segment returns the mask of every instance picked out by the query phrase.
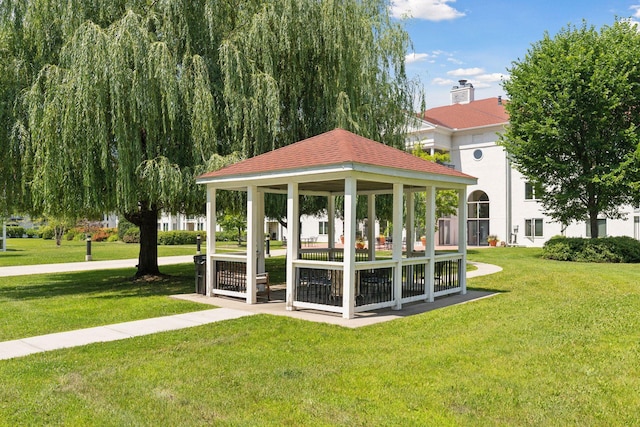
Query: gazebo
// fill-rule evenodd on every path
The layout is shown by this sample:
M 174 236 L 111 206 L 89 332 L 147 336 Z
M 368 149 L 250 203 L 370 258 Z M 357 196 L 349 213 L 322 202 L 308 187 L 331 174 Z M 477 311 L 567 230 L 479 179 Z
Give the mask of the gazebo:
M 339 313 L 345 318 L 353 318 L 355 313 L 387 307 L 400 310 L 403 304 L 420 300 L 433 301 L 435 297 L 456 293 L 466 294 L 466 186 L 477 183 L 475 178 L 443 165 L 421 159 L 406 152 L 357 135 L 342 129 L 336 129 L 199 176 L 196 181 L 207 186 L 207 216 L 206 295 L 211 296 L 222 295 L 244 298 L 248 304 L 256 304 L 260 279 L 264 269 L 264 194 L 269 193 L 287 194 L 286 310 L 311 309 Z M 216 195 L 218 190 L 246 191 L 247 207 L 247 233 L 246 252 L 233 254 L 216 252 L 215 232 L 217 223 Z M 327 248 L 302 248 L 300 243 L 300 223 L 299 204 L 301 195 L 327 197 L 328 236 L 335 236 L 336 199 L 343 201 L 344 244 L 341 249 L 330 237 Z M 369 223 L 376 219 L 375 197 L 383 194 L 392 195 L 393 208 L 391 256 L 376 258 L 374 227 L 367 227 L 368 249 L 356 249 L 357 226 L 356 211 L 358 196 L 366 196 Z M 452 189 L 458 192 L 458 251 L 436 254 L 434 243 L 435 223 L 435 199 L 437 189 Z M 415 250 L 414 234 L 408 231 L 403 238 L 403 230 L 413 230 L 415 223 L 415 197 L 416 192 L 426 192 L 426 243 L 423 250 Z

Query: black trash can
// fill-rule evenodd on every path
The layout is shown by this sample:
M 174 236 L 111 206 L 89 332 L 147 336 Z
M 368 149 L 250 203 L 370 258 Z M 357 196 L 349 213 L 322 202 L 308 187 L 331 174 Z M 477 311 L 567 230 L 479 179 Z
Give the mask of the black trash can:
M 206 295 L 206 255 L 194 255 L 195 273 L 195 292 L 199 294 Z

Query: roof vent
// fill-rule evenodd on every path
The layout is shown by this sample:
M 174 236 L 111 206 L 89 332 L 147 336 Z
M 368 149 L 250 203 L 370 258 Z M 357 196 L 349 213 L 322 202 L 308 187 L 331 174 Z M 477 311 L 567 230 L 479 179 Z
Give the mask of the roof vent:
M 499 95 L 498 98 L 498 105 L 502 105 L 502 96 Z
M 462 79 L 458 81 L 460 86 L 464 87 L 466 85 L 467 81 L 466 79 Z

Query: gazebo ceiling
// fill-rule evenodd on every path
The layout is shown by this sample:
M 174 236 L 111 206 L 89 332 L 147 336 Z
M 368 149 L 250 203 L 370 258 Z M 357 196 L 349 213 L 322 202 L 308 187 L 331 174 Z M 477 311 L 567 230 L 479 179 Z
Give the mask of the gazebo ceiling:
M 442 165 L 416 157 L 409 153 L 357 135 L 342 129 L 336 129 L 231 165 L 216 171 L 206 173 L 196 178 L 199 184 L 212 184 L 221 188 L 242 188 L 250 183 L 276 191 L 286 191 L 288 182 L 298 182 L 300 191 L 338 193 L 344 191 L 344 178 L 354 174 L 358 175 L 358 192 L 391 192 L 394 182 L 402 182 L 410 189 L 412 185 L 419 187 L 425 182 L 440 183 L 443 187 L 476 184 L 476 178 Z
M 299 184 L 299 191 L 303 193 L 342 193 L 344 190 L 344 179 L 334 179 L 323 181 L 301 182 Z M 379 182 L 362 180 L 358 180 L 358 191 L 361 193 L 371 192 L 378 193 L 391 193 L 393 189 L 393 183 Z M 283 193 L 287 191 L 287 184 L 285 183 L 268 185 L 262 185 L 258 182 L 259 186 L 272 190 L 274 192 L 281 192 Z M 411 190 L 413 187 L 405 185 L 405 190 Z M 419 188 L 423 187 L 415 187 Z

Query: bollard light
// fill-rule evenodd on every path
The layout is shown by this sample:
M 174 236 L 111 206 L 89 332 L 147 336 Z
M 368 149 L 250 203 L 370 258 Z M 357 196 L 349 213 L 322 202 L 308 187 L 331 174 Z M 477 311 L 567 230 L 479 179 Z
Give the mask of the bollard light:
M 201 236 L 199 233 L 196 237 L 196 254 L 199 255 L 201 254 Z
M 92 260 L 91 247 L 91 237 L 88 233 L 86 239 L 86 252 L 85 261 L 90 261 Z

